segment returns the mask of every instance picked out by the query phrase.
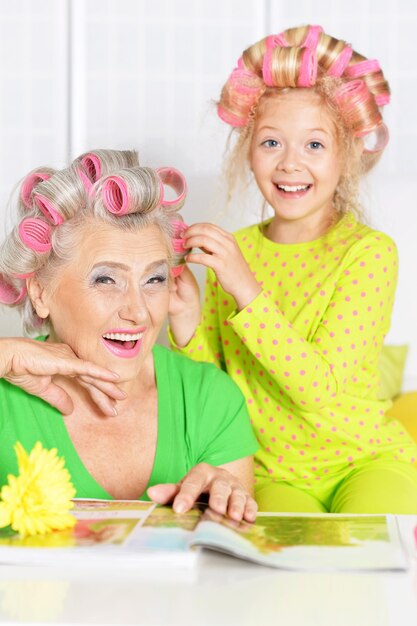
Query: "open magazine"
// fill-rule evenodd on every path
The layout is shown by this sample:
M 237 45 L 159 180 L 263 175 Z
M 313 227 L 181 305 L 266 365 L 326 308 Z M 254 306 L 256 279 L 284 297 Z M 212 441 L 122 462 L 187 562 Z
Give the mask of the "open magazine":
M 259 513 L 255 524 L 238 523 L 215 513 L 204 504 L 198 504 L 186 514 L 178 515 L 169 507 L 139 501 L 93 500 L 75 500 L 74 514 L 78 522 L 73 529 L 55 532 L 42 536 L 23 538 L 6 529 L 0 530 L 0 563 L 15 563 L 52 564 L 77 563 L 83 565 L 102 563 L 142 566 L 149 568 L 187 568 L 194 565 L 202 548 L 209 548 L 263 565 L 294 570 L 388 570 L 407 569 L 407 564 L 395 517 L 382 515 L 279 514 Z

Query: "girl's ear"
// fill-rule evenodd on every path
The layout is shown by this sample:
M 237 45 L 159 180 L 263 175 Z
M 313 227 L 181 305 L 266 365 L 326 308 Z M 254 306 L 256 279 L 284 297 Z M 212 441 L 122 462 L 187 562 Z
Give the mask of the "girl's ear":
M 29 297 L 35 310 L 39 318 L 46 319 L 49 315 L 49 308 L 47 302 L 46 290 L 40 283 L 36 276 L 34 276 L 27 279 L 26 284 Z

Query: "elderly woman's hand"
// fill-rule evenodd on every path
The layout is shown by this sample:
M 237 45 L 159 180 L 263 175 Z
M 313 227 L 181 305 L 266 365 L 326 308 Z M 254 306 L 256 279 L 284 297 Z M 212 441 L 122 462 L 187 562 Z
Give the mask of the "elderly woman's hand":
M 209 465 L 205 463 L 200 463 L 190 470 L 178 484 L 163 484 L 150 487 L 147 492 L 149 497 L 155 502 L 162 504 L 172 503 L 174 511 L 178 513 L 183 513 L 191 509 L 201 494 L 209 494 L 208 504 L 210 508 L 217 513 L 227 516 L 236 521 L 244 520 L 250 522 L 254 522 L 256 518 L 257 504 L 243 484 L 238 478 L 225 469 Z
M 105 415 L 113 416 L 117 414 L 115 407 L 115 401 L 125 399 L 125 393 L 116 386 L 115 382 L 120 378 L 117 374 L 95 364 L 78 358 L 68 345 L 62 344 L 36 341 L 31 339 L 17 338 L 0 339 L 0 376 L 12 384 L 20 387 L 28 393 L 39 397 L 56 408 L 64 415 L 72 413 L 73 403 L 71 397 L 60 385 L 55 382 L 54 377 L 59 376 L 74 378 L 88 391 L 93 401 Z

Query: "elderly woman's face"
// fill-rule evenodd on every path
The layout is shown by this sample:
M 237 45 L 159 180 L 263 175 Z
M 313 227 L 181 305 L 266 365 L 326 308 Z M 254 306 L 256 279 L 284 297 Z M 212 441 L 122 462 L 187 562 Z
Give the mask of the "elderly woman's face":
M 72 261 L 63 268 L 57 287 L 48 299 L 48 310 L 53 329 L 52 338 L 69 345 L 80 358 L 87 359 L 119 373 L 122 381 L 134 378 L 148 358 L 168 311 L 169 293 L 168 281 L 169 273 L 168 253 L 165 239 L 157 226 L 150 226 L 136 232 L 128 232 L 100 223 L 95 232 L 87 231 L 81 241 Z

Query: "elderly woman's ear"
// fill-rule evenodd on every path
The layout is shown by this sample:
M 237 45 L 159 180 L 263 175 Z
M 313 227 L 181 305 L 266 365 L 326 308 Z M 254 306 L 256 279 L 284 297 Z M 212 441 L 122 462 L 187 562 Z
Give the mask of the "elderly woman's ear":
M 36 276 L 34 276 L 27 279 L 27 289 L 29 297 L 36 312 L 38 316 L 42 319 L 46 319 L 49 315 L 49 308 L 47 303 L 47 299 L 46 290 L 40 283 Z

